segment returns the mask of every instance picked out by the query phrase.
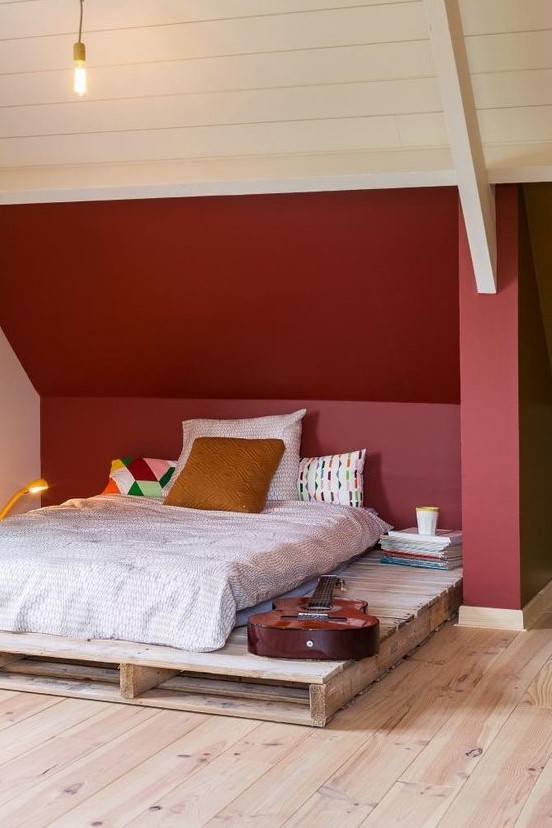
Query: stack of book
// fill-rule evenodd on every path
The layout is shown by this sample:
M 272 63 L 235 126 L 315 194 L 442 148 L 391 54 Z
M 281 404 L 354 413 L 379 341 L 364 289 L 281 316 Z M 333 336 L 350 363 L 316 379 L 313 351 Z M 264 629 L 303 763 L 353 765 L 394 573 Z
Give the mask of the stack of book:
M 385 535 L 380 538 L 380 545 L 383 552 L 380 562 L 436 569 L 450 570 L 462 566 L 462 530 L 452 530 L 440 529 L 433 535 L 421 535 L 415 527 L 403 530 L 391 530 Z

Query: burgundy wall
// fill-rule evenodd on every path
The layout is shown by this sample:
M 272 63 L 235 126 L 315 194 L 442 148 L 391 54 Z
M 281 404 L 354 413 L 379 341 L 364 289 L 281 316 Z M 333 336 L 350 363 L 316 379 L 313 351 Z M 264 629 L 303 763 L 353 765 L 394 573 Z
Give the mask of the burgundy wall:
M 432 501 L 442 506 L 442 521 L 454 527 L 460 524 L 459 449 L 459 347 L 457 194 L 455 188 L 444 188 L 1 206 L 0 241 L 5 269 L 18 277 L 0 280 L 0 324 L 43 400 L 42 469 L 53 487 L 49 503 L 103 489 L 111 457 L 134 454 L 178 456 L 181 419 L 194 416 L 228 416 L 273 412 L 272 399 L 289 412 L 300 400 L 329 400 L 333 403 L 310 403 L 303 450 L 310 454 L 367 447 L 369 501 L 397 526 L 412 524 L 416 501 Z
M 378 509 L 382 517 L 399 526 L 409 526 L 414 522 L 415 506 L 430 502 L 441 505 L 441 526 L 456 527 L 461 525 L 460 492 L 459 405 L 292 400 L 212 400 L 104 398 L 42 398 L 42 433 L 43 453 L 42 472 L 52 486 L 43 503 L 57 503 L 69 497 L 95 495 L 105 487 L 111 458 L 129 455 L 178 458 L 182 441 L 181 420 L 200 416 L 229 418 L 289 412 L 304 407 L 308 411 L 303 423 L 302 453 L 308 456 L 367 447 L 365 471 L 366 503 Z
M 497 189 L 498 294 L 494 295 L 477 294 L 468 245 L 462 220 L 460 230 L 460 342 L 462 397 L 461 415 L 463 528 L 464 538 L 464 603 L 468 605 L 517 609 L 521 608 L 520 579 L 519 448 L 518 376 L 518 196 L 515 185 Z
M 0 241 L 4 271 L 12 277 L 0 280 L 0 324 L 39 393 L 44 396 L 293 399 L 297 398 L 459 403 L 457 196 L 455 188 L 444 188 L 48 204 L 1 206 Z

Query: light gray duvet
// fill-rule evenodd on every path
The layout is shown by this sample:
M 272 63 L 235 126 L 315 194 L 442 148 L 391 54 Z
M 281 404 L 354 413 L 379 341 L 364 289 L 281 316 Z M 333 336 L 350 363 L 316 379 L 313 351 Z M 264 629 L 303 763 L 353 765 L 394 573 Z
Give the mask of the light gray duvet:
M 190 651 L 211 651 L 223 646 L 234 625 L 237 611 L 289 590 L 314 575 L 324 573 L 375 543 L 388 526 L 369 510 L 311 502 L 288 501 L 268 503 L 261 515 L 203 511 L 169 506 L 153 499 L 118 495 L 103 495 L 91 498 L 70 500 L 60 506 L 40 509 L 0 522 L 0 630 L 45 633 L 77 638 L 111 638 L 178 647 Z

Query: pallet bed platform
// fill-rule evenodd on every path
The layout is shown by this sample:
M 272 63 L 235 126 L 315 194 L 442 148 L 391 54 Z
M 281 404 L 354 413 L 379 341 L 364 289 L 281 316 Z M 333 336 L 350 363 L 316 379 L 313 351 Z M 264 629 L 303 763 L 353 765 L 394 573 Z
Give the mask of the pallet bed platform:
M 380 618 L 380 650 L 378 655 L 358 661 L 314 661 L 263 658 L 247 653 L 245 628 L 235 629 L 224 648 L 211 653 L 192 653 L 173 648 L 112 640 L 80 640 L 41 634 L 0 632 L 0 688 L 4 689 L 250 718 L 323 727 L 336 712 L 422 642 L 439 626 L 456 612 L 461 602 L 462 570 L 442 571 L 381 564 L 378 553 L 371 553 L 347 566 L 343 573 L 348 597 L 368 600 L 368 612 Z

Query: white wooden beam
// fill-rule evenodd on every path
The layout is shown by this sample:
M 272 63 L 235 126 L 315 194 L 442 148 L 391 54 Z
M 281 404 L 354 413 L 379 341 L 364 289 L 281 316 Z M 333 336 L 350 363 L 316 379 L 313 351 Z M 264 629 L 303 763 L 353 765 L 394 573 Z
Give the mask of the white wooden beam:
M 456 169 L 459 192 L 472 259 L 478 293 L 497 293 L 496 265 L 496 224 L 494 194 L 489 184 L 475 106 L 459 8 L 457 0 L 424 0 L 432 47 L 453 161 Z

